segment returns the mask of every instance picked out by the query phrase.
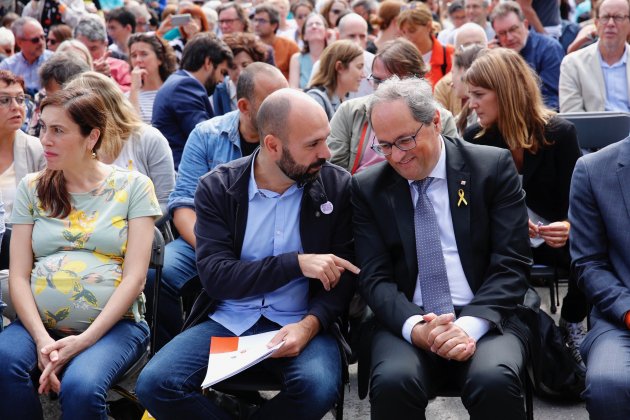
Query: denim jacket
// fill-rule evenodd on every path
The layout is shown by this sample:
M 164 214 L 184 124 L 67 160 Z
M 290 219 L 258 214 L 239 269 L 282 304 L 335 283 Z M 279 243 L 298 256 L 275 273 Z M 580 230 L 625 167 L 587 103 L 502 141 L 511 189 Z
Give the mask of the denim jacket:
M 191 133 L 185 145 L 178 172 L 175 188 L 169 197 L 168 208 L 170 213 L 180 207 L 186 207 L 194 209 L 194 195 L 198 184 L 199 178 L 217 166 L 242 157 L 240 142 L 239 123 L 240 112 L 237 110 L 198 124 Z

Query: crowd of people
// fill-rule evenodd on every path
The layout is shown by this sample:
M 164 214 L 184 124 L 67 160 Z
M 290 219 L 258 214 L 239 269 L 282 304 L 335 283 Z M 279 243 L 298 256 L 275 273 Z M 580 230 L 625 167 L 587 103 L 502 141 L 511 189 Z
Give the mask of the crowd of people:
M 525 418 L 525 387 L 537 328 L 521 315 L 533 264 L 552 266 L 568 275 L 568 291 L 563 301 L 559 325 L 570 356 L 587 370 L 582 396 L 591 419 L 629 419 L 630 303 L 630 138 L 599 151 L 581 150 L 575 127 L 559 112 L 630 112 L 630 0 L 392 0 L 146 1 L 19 0 L 2 2 L 0 9 L 0 286 L 0 418 L 43 418 L 38 394 L 58 394 L 64 419 L 108 418 L 107 392 L 154 342 L 153 355 L 134 384 L 141 404 L 156 418 L 228 418 L 241 408 L 201 392 L 211 337 L 231 337 L 278 331 L 268 345 L 282 347 L 250 370 L 280 382 L 280 393 L 252 409 L 252 418 L 322 418 L 340 398 L 345 363 L 359 361 L 360 395 L 369 392 L 372 419 L 423 418 L 428 401 L 447 387 L 458 391 L 471 418 Z M 149 268 L 154 226 L 168 234 L 158 292 L 154 290 L 157 272 Z

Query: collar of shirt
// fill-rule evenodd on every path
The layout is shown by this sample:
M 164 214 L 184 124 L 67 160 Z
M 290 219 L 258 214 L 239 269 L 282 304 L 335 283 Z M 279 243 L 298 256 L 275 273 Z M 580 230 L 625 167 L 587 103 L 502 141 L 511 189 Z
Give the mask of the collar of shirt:
M 444 141 L 442 136 L 440 134 L 440 148 L 441 146 L 440 156 L 435 166 L 431 172 L 428 176 L 429 177 L 437 178 L 446 180 L 446 165 L 445 146 Z M 415 180 L 408 180 L 410 187 Z M 412 187 L 412 191 L 416 191 L 413 189 Z
M 295 183 L 282 194 L 272 191 L 264 189 L 259 189 L 256 182 L 255 177 L 255 161 L 260 150 L 254 151 L 254 154 L 250 170 L 250 180 L 248 186 L 248 201 L 252 202 L 251 201 L 255 199 L 257 195 L 266 198 L 274 198 L 280 196 L 286 197 L 298 192 L 301 192 L 302 188 L 297 186 L 297 183 Z
M 627 61 L 627 51 L 628 45 L 626 44 L 624 48 L 624 51 L 620 59 L 616 62 L 611 65 L 608 65 L 604 60 L 598 48 L 597 52 L 598 50 L 598 55 L 601 67 L 605 69 L 608 68 L 616 68 L 621 66 L 625 66 L 625 65 Z

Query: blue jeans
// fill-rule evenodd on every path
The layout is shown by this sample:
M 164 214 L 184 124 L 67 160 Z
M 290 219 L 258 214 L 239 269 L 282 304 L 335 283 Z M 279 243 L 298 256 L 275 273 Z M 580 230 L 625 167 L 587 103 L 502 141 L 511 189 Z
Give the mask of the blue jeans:
M 195 251 L 185 240 L 179 238 L 166 245 L 165 251 L 158 310 L 158 318 L 156 322 L 156 331 L 152 332 L 156 335 L 156 351 L 161 348 L 180 332 L 183 324 L 183 316 L 180 303 L 180 299 L 183 290 L 190 281 L 198 275 L 197 271 Z M 152 269 L 148 271 L 144 292 L 147 299 L 147 315 L 152 314 L 155 273 Z
M 586 408 L 589 413 L 589 417 L 594 420 L 625 420 L 630 418 L 630 331 L 620 326 L 610 329 L 600 328 L 601 321 L 591 314 L 593 321 L 593 327 L 589 332 L 582 345 L 581 350 L 587 369 L 585 390 L 582 395 L 586 402 Z
M 108 390 L 143 353 L 147 347 L 149 339 L 149 329 L 145 322 L 136 323 L 129 320 L 122 320 L 116 324 L 99 341 L 76 356 L 67 364 L 62 374 L 60 398 L 63 419 L 107 419 L 106 400 Z M 8 326 L 0 336 L 0 415 L 0 419 L 42 419 L 42 408 L 39 401 L 37 390 L 38 384 L 32 380 L 39 375 L 37 363 L 36 345 L 26 328 L 17 320 Z
M 230 331 L 215 321 L 209 319 L 185 331 L 176 337 L 159 352 L 153 358 L 141 373 L 136 385 L 136 392 L 142 403 L 152 415 L 161 420 L 176 419 L 229 419 L 229 415 L 200 393 L 200 386 L 207 372 L 210 336 L 235 336 Z M 262 406 L 254 417 L 264 419 L 321 419 L 338 399 L 341 387 L 341 358 L 335 338 L 326 333 L 321 333 L 314 337 L 299 356 L 265 360 L 249 369 L 260 369 L 262 375 L 273 375 L 283 384 L 281 392 Z M 242 335 L 249 335 L 270 331 L 281 327 L 262 317 L 255 325 Z

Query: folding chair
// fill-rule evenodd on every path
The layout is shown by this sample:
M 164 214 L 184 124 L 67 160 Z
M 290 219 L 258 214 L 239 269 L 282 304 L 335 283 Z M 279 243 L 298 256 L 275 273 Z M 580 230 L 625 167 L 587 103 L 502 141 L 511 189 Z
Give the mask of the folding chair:
M 153 320 L 151 321 L 150 330 L 154 331 L 156 318 L 159 287 L 161 280 L 162 270 L 164 262 L 164 253 L 165 243 L 163 235 L 158 227 L 154 227 L 154 236 L 149 268 L 154 268 L 156 273 L 155 278 Z M 129 368 L 118 382 L 110 389 L 123 397 L 139 405 L 139 401 L 134 393 L 124 388 L 122 384 L 130 378 L 139 373 L 148 361 L 155 353 L 155 334 L 152 334 L 150 344 L 142 356 Z
M 579 146 L 583 149 L 593 150 L 602 148 L 628 137 L 630 130 L 630 113 L 622 112 L 577 112 L 557 114 L 561 117 L 573 123 L 576 128 Z

